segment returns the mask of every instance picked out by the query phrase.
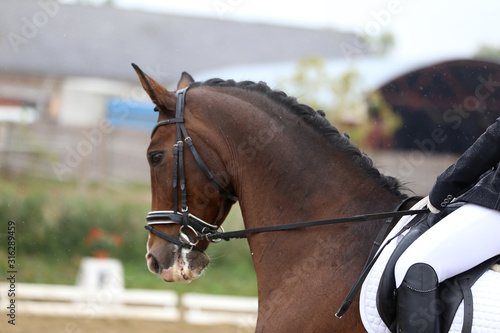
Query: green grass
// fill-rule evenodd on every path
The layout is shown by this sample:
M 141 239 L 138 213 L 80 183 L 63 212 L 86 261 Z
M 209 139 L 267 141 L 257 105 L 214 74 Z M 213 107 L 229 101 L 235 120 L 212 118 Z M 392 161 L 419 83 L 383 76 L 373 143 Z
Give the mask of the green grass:
M 74 285 L 82 257 L 93 255 L 94 249 L 84 242 L 91 227 L 98 227 L 108 233 L 117 233 L 123 238 L 123 245 L 110 249 L 111 256 L 122 260 L 125 273 L 125 283 L 127 288 L 165 289 L 174 290 L 180 293 L 191 292 L 253 296 L 257 294 L 256 279 L 247 242 L 243 240 L 236 240 L 210 245 L 207 253 L 211 258 L 211 263 L 202 277 L 189 284 L 181 284 L 167 283 L 147 270 L 145 257 L 147 233 L 144 229 L 145 217 L 150 207 L 150 186 L 139 184 L 110 184 L 103 188 L 94 184 L 83 190 L 78 190 L 78 184 L 26 177 L 11 179 L 0 178 L 0 219 L 3 230 L 0 229 L 0 271 L 7 271 L 7 248 L 6 243 L 7 221 L 16 220 L 16 265 L 19 282 Z M 226 229 L 233 230 L 243 228 L 241 216 L 236 206 L 224 224 Z

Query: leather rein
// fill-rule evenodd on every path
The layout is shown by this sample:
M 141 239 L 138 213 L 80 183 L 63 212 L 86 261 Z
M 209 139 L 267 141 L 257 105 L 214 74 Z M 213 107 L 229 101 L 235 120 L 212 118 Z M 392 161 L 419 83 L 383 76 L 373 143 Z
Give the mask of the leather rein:
M 174 207 L 172 211 L 150 211 L 146 217 L 147 223 L 145 229 L 169 242 L 181 247 L 203 251 L 196 246 L 200 240 L 219 242 L 223 239 L 228 240 L 235 238 L 244 238 L 251 234 L 264 232 L 290 230 L 307 227 L 334 224 L 366 221 L 383 219 L 392 222 L 394 218 L 428 212 L 428 209 L 399 211 L 405 199 L 393 212 L 388 212 L 314 221 L 268 226 L 229 232 L 224 232 L 223 228 L 206 222 L 188 212 L 186 182 L 184 168 L 184 142 L 188 145 L 197 163 L 208 179 L 212 182 L 219 192 L 235 203 L 238 199 L 221 185 L 212 174 L 194 146 L 192 140 L 189 136 L 184 125 L 185 94 L 189 86 L 176 92 L 177 97 L 175 118 L 159 121 L 152 130 L 151 137 L 155 134 L 159 127 L 172 124 L 176 124 L 176 142 L 174 146 L 174 160 L 173 181 Z M 158 224 L 180 224 L 179 238 L 164 233 L 154 228 Z M 179 200 L 178 195 L 178 189 L 179 183 L 181 194 L 181 213 L 177 209 Z M 218 231 L 220 227 L 222 232 Z

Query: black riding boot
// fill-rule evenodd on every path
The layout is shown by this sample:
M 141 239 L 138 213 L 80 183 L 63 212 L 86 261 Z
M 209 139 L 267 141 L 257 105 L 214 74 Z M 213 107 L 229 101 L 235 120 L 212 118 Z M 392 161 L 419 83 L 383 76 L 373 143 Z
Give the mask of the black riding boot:
M 426 264 L 418 263 L 413 265 L 409 268 L 401 285 L 397 290 L 397 332 L 410 333 L 418 332 L 419 333 L 439 333 L 439 310 L 438 287 L 438 278 L 433 268 Z

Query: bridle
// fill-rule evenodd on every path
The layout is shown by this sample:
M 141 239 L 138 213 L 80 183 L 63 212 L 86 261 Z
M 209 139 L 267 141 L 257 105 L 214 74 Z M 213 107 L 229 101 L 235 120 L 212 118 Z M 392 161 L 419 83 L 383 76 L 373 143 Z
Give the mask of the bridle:
M 205 239 L 213 242 L 218 242 L 222 239 L 207 239 L 202 236 L 204 235 L 217 233 L 219 228 L 224 232 L 223 228 L 209 223 L 189 213 L 187 202 L 187 195 L 184 162 L 184 142 L 188 145 L 197 163 L 203 172 L 221 194 L 236 203 L 237 197 L 224 188 L 216 179 L 210 171 L 194 146 L 191 138 L 188 134 L 184 124 L 185 94 L 189 87 L 176 91 L 176 117 L 160 121 L 156 124 L 151 133 L 151 139 L 154 135 L 159 127 L 172 124 L 176 124 L 176 142 L 174 146 L 173 195 L 174 193 L 174 201 L 173 210 L 169 211 L 153 211 L 149 212 L 146 218 L 147 222 L 146 229 L 167 241 L 182 247 L 196 250 L 204 252 L 196 246 L 201 239 Z M 159 224 L 180 224 L 179 238 L 168 235 L 152 227 Z M 178 192 L 179 184 L 181 193 L 181 213 L 177 208 L 179 203 Z M 189 233 L 193 234 L 195 238 L 189 237 Z

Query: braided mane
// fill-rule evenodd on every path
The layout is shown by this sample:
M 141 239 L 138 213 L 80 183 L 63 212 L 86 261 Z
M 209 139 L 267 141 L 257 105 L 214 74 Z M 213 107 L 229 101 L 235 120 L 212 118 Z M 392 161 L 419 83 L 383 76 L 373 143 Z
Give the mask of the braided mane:
M 232 80 L 224 80 L 216 78 L 201 82 L 194 82 L 191 87 L 207 86 L 214 87 L 224 87 L 239 88 L 248 91 L 256 92 L 283 106 L 295 114 L 307 124 L 320 133 L 332 144 L 349 158 L 362 170 L 370 177 L 376 181 L 383 187 L 392 193 L 397 195 L 404 196 L 401 192 L 403 187 L 399 180 L 393 177 L 381 174 L 378 169 L 374 167 L 373 162 L 365 153 L 361 152 L 355 144 L 351 143 L 347 134 L 339 132 L 337 128 L 330 124 L 322 110 L 316 111 L 307 105 L 299 103 L 295 97 L 289 96 L 282 91 L 272 89 L 264 82 L 243 81 L 239 82 Z

